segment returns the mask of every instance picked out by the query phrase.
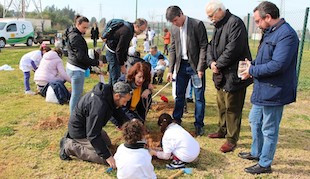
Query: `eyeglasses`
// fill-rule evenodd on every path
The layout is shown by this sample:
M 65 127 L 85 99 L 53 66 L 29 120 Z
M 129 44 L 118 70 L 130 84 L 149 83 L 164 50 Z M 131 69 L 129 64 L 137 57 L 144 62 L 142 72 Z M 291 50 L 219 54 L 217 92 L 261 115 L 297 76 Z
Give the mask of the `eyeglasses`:
M 218 9 L 215 9 L 211 15 L 208 15 L 208 18 L 211 19 L 212 19 L 215 14 L 218 10 L 220 8 L 216 8 Z

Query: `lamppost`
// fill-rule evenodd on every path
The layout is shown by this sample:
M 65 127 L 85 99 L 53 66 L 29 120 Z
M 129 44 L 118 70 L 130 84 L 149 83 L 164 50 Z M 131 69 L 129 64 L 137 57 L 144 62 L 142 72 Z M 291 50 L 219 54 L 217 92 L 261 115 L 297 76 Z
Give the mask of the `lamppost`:
M 137 19 L 137 10 L 138 4 L 138 0 L 136 0 L 136 6 L 135 19 Z

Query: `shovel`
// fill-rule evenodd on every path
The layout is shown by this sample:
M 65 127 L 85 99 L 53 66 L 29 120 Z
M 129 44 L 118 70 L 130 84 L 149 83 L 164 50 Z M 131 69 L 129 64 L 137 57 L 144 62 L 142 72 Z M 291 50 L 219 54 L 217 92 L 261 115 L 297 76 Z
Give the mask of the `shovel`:
M 192 168 L 185 168 L 181 169 L 176 173 L 172 175 L 169 177 L 167 178 L 169 179 L 173 179 L 177 177 L 178 177 L 184 173 L 187 174 L 192 174 Z
M 171 82 L 169 82 L 164 86 L 157 92 L 152 96 L 152 99 L 158 95 L 161 91 L 171 84 Z

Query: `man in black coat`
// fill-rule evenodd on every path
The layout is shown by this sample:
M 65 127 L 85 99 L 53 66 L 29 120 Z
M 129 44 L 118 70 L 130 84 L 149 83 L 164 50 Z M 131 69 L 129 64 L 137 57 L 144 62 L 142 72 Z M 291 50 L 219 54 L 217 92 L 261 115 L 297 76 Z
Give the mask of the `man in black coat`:
M 107 49 L 106 54 L 106 58 L 109 65 L 109 70 L 108 68 L 109 74 L 109 84 L 113 84 L 112 85 L 116 83 L 121 74 L 121 73 L 126 74 L 126 70 L 125 63 L 127 60 L 128 49 L 130 45 L 131 39 L 132 39 L 134 34 L 138 35 L 142 33 L 146 29 L 147 25 L 147 21 L 144 19 L 139 18 L 133 23 L 132 23 L 125 21 L 123 26 L 113 32 L 110 37 L 106 40 L 106 45 Z
M 111 142 L 106 132 L 102 129 L 112 116 L 119 122 L 117 123 L 121 125 L 128 120 L 124 114 L 121 107 L 126 106 L 127 102 L 131 99 L 131 94 L 132 90 L 129 84 L 122 82 L 118 82 L 112 86 L 110 85 L 105 85 L 102 83 L 98 83 L 93 89 L 93 90 L 84 95 L 79 101 L 70 117 L 68 125 L 68 134 L 60 140 L 60 158 L 63 160 L 70 160 L 70 154 L 82 160 L 103 164 L 108 164 L 115 169 L 115 161 L 108 147 L 111 146 Z
M 97 23 L 94 23 L 92 28 L 91 31 L 91 38 L 93 41 L 93 47 L 95 48 L 97 45 L 97 41 L 99 38 L 99 29 L 97 25 Z
M 242 113 L 247 86 L 251 84 L 251 79 L 243 81 L 237 76 L 238 65 L 239 61 L 247 59 L 251 60 L 251 56 L 249 48 L 247 32 L 243 21 L 238 17 L 230 13 L 220 1 L 212 1 L 206 5 L 206 13 L 208 17 L 213 23 L 215 27 L 213 37 L 209 44 L 207 56 L 207 63 L 213 72 L 213 79 L 217 92 L 217 101 L 219 113 L 219 127 L 217 132 L 207 135 L 211 138 L 226 138 L 226 141 L 220 149 L 224 153 L 232 151 L 236 147 L 239 137 Z

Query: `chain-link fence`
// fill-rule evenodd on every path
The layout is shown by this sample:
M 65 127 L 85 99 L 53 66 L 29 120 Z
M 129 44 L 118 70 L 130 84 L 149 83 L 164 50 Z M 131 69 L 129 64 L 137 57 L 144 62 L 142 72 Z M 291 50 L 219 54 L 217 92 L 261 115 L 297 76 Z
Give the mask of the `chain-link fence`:
M 306 8 L 304 9 L 295 10 L 289 11 L 285 11 L 282 17 L 294 28 L 297 33 L 300 40 L 302 39 L 303 29 L 304 28 Z M 249 38 L 252 43 L 250 44 L 254 47 L 252 48 L 257 48 L 259 44 L 259 41 L 261 37 L 261 33 L 259 29 L 255 25 L 253 17 L 253 13 L 250 13 L 250 18 L 248 22 L 247 17 L 244 18 L 244 22 L 248 28 Z M 310 50 L 310 24 L 308 21 L 305 31 L 304 51 L 305 50 Z
M 300 41 L 299 48 L 297 66 L 297 77 L 299 77 L 301 63 L 303 58 L 303 53 L 306 51 L 310 51 L 310 23 L 308 19 L 309 19 L 309 7 L 306 7 L 308 8 L 295 10 L 286 11 L 280 16 L 283 18 L 289 23 L 296 32 L 298 36 Z M 247 27 L 251 49 L 253 54 L 256 54 L 256 50 L 259 44 L 259 40 L 261 39 L 262 35 L 260 31 L 256 26 L 254 22 L 253 15 L 254 14 L 248 14 L 248 16 L 244 18 L 244 21 Z

